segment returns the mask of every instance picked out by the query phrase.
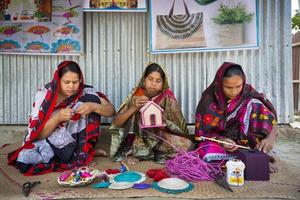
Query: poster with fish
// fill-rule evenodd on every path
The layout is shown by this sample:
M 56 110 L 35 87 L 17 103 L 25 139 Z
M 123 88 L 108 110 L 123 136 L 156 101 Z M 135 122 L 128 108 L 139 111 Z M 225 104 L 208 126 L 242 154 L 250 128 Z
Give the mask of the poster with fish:
M 50 45 L 49 45 L 51 41 L 51 22 L 43 22 L 39 23 L 24 23 L 23 26 L 23 37 L 24 45 L 23 50 L 26 52 L 36 52 L 45 53 L 50 52 Z
M 22 50 L 23 42 L 22 44 L 22 39 L 21 39 L 23 34 L 22 31 L 22 23 L 17 23 L 4 22 L 0 23 L 0 51 L 5 51 L 10 52 L 14 51 L 18 52 Z
M 73 53 L 80 52 L 82 48 L 82 21 L 83 17 L 82 12 L 82 4 L 81 0 L 71 0 L 67 1 L 53 0 L 52 21 L 52 34 L 51 53 Z
M 147 12 L 147 5 L 146 0 L 83 0 L 83 10 L 86 12 Z
M 43 53 L 41 54 L 60 55 L 80 55 L 82 52 L 82 45 L 83 41 L 82 32 L 82 23 L 83 19 L 82 10 L 82 0 L 70 0 L 66 1 L 56 0 L 27 0 L 23 1 L 15 0 L 5 0 L 3 4 L 1 0 L 0 9 L 0 53 L 34 54 Z M 18 17 L 18 19 L 8 18 L 1 14 L 1 11 L 6 14 L 8 9 L 12 14 L 11 10 L 16 10 L 16 4 L 18 3 L 23 4 L 19 10 L 24 13 L 24 9 L 30 13 L 37 9 L 39 12 L 46 13 L 49 9 L 49 1 L 52 9 L 48 18 L 45 14 L 38 15 L 38 17 L 29 17 L 29 19 L 22 17 Z M 32 9 L 29 9 L 27 3 L 31 3 Z

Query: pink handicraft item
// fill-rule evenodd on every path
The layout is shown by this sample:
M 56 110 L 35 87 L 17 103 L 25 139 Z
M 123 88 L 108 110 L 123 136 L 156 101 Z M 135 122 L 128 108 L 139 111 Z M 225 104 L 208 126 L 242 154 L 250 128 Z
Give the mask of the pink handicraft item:
M 77 186 L 82 186 L 91 183 L 96 177 L 99 172 L 93 168 L 85 167 L 78 168 L 80 169 L 70 171 L 66 171 L 59 175 L 59 176 L 57 180 L 60 185 L 65 186 L 72 186 L 70 187 Z
M 142 129 L 147 128 L 163 127 L 166 126 L 166 125 L 163 120 L 163 114 L 164 110 L 158 105 L 154 102 L 152 101 L 150 101 L 139 110 L 141 114 L 141 119 L 140 126 Z

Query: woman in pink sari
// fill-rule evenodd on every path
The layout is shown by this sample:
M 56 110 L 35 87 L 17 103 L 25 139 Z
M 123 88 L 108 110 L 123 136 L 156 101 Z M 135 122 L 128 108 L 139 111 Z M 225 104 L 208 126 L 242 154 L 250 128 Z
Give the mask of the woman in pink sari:
M 273 147 L 277 134 L 277 125 L 276 112 L 272 104 L 262 94 L 257 92 L 252 86 L 246 83 L 246 78 L 241 66 L 234 63 L 224 62 L 218 70 L 214 79 L 210 86 L 203 92 L 201 99 L 197 107 L 195 129 L 195 139 L 201 142 L 201 136 L 222 140 L 232 144 L 239 144 L 268 153 Z M 204 148 L 200 149 L 199 153 L 202 158 L 207 161 L 220 160 L 225 158 L 224 152 L 214 146 L 209 145 Z M 238 147 L 231 145 L 221 145 L 227 153 L 236 151 Z M 209 141 L 203 141 L 199 144 L 203 146 L 210 143 Z
M 60 171 L 78 166 L 89 164 L 92 160 L 95 153 L 94 147 L 100 134 L 100 124 L 101 116 L 109 117 L 114 115 L 115 111 L 113 106 L 104 94 L 98 92 L 90 86 L 84 84 L 83 76 L 78 64 L 72 61 L 62 61 L 55 72 L 53 80 L 40 89 L 36 94 L 26 134 L 22 146 L 8 155 L 8 164 L 16 166 L 25 175 L 29 175 L 44 174 L 53 171 Z

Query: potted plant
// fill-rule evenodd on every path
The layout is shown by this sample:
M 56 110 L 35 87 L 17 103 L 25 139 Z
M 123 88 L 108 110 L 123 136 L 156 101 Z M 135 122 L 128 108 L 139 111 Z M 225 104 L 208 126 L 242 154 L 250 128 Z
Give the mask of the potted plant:
M 245 6 L 240 3 L 239 4 L 233 7 L 229 7 L 223 4 L 221 4 L 216 17 L 212 18 L 216 25 L 217 24 L 216 28 L 217 36 L 219 40 L 219 44 L 222 46 L 232 46 L 239 45 L 243 44 L 243 25 L 252 21 L 254 14 L 255 13 L 248 13 L 245 7 Z

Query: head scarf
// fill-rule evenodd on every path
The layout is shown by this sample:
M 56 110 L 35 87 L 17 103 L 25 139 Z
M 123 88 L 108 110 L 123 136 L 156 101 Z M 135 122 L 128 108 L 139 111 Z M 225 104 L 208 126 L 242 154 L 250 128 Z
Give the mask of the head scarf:
M 133 96 L 140 96 L 144 95 L 144 89 L 145 75 L 147 67 L 151 65 L 152 64 L 157 64 L 153 62 L 149 62 L 146 66 L 145 71 L 144 69 L 143 75 L 140 79 L 136 87 L 130 92 L 126 98 L 126 99 L 121 105 L 118 111 L 118 112 L 126 105 L 130 104 L 132 100 L 131 100 Z M 165 76 L 165 78 L 163 84 L 162 91 L 159 96 L 159 97 L 154 100 L 157 104 L 161 99 L 161 98 L 167 96 L 173 99 L 175 99 L 175 95 L 173 93 L 169 88 L 169 85 L 167 75 L 165 71 L 164 70 Z M 161 69 L 163 70 L 162 66 Z

